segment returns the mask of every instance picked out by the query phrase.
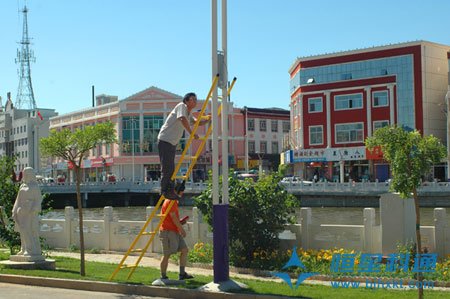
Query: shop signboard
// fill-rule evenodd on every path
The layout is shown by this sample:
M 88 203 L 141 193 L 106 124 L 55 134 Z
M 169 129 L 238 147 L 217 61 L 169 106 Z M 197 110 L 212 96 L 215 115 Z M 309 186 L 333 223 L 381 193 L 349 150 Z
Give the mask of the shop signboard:
M 293 161 L 296 162 L 320 162 L 327 161 L 326 153 L 326 149 L 302 149 L 300 150 L 295 150 L 294 152 Z
M 366 150 L 364 146 L 360 146 L 362 147 L 357 147 L 335 148 L 330 148 L 326 150 L 326 160 L 329 161 L 349 161 L 366 160 Z

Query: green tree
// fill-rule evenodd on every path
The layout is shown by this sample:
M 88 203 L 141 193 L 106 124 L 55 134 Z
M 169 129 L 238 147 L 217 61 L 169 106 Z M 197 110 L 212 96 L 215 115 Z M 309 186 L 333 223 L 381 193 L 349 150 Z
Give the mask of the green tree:
M 412 196 L 414 200 L 416 217 L 416 251 L 419 255 L 422 253 L 421 242 L 419 200 L 417 190 L 421 183 L 422 176 L 430 172 L 432 166 L 438 163 L 447 156 L 446 149 L 436 137 L 432 136 L 422 136 L 418 130 L 409 131 L 397 126 L 388 126 L 375 131 L 373 136 L 366 139 L 366 145 L 369 150 L 373 150 L 376 146 L 380 146 L 385 160 L 389 162 L 392 173 L 392 181 L 389 190 L 398 192 L 402 198 L 409 198 Z M 423 298 L 423 286 L 419 290 L 419 298 Z M 423 277 L 418 273 L 418 280 L 422 281 Z
M 9 247 L 11 255 L 20 245 L 20 234 L 14 231 L 14 221 L 12 218 L 12 210 L 20 185 L 12 181 L 12 173 L 14 168 L 15 158 L 4 156 L 0 158 L 0 205 L 3 209 L 0 213 L 0 240 Z
M 99 145 L 115 143 L 116 141 L 114 124 L 110 122 L 96 124 L 72 131 L 66 128 L 59 131 L 51 130 L 49 137 L 41 139 L 40 143 L 41 151 L 44 156 L 58 157 L 63 159 L 72 164 L 76 180 L 76 193 L 79 216 L 80 257 L 80 275 L 85 276 L 84 236 L 83 233 L 83 221 L 82 204 L 80 191 L 81 175 L 81 164 L 84 158 L 88 156 L 89 151 Z
M 230 172 L 229 181 L 229 229 L 230 251 L 230 261 L 234 266 L 248 267 L 254 265 L 254 252 L 274 252 L 278 250 L 279 246 L 279 241 L 278 234 L 284 230 L 284 226 L 288 223 L 292 223 L 294 219 L 293 215 L 295 207 L 299 205 L 299 201 L 292 195 L 287 192 L 279 183 L 282 177 L 281 171 L 270 175 L 264 176 L 254 183 L 251 179 L 243 181 L 237 179 Z M 212 182 L 210 178 L 207 189 L 202 194 L 195 198 L 195 204 L 203 214 L 207 223 L 212 227 Z M 267 268 L 270 264 L 269 260 L 267 265 L 260 265 Z

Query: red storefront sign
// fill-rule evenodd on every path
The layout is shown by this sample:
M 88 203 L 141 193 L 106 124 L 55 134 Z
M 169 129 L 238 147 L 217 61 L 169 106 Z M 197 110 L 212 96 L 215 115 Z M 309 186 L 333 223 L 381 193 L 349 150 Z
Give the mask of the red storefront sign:
M 366 159 L 369 160 L 379 160 L 383 159 L 383 154 L 380 146 L 376 146 L 372 151 L 369 151 L 366 147 Z
M 114 163 L 114 159 L 112 158 L 95 158 L 90 160 L 91 162 L 91 168 L 96 168 L 101 167 L 112 166 Z

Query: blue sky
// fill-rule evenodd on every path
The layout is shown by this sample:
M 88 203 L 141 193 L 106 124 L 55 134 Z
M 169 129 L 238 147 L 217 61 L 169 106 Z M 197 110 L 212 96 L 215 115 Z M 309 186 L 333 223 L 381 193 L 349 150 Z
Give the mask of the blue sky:
M 211 0 L 79 0 L 75 1 L 51 0 L 28 0 L 29 13 L 28 20 L 36 61 L 32 66 L 32 81 L 38 107 L 55 109 L 61 114 L 86 108 L 91 105 L 91 86 L 95 84 L 95 94 L 118 95 L 120 100 L 153 85 L 180 95 L 193 91 L 201 98 L 205 98 L 211 81 Z M 236 76 L 238 80 L 232 94 L 232 101 L 239 107 L 277 107 L 289 109 L 289 66 L 299 57 L 416 40 L 425 40 L 450 45 L 450 31 L 448 22 L 450 0 L 380 0 L 376 1 L 332 0 L 228 0 L 228 68 L 230 77 Z M 0 94 L 5 102 L 7 92 L 11 91 L 15 101 L 18 85 L 17 66 L 14 61 L 22 34 L 22 15 L 17 10 L 23 7 L 24 0 L 3 0 L 0 4 Z

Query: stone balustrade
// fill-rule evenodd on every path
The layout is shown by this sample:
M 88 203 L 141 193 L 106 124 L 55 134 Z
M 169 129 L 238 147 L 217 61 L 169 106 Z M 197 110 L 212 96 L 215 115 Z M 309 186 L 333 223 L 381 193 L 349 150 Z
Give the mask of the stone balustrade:
M 399 216 L 390 218 L 390 222 L 382 216 L 380 225 L 376 225 L 374 208 L 364 208 L 364 222 L 360 225 L 348 225 L 320 223 L 314 223 L 311 208 L 302 208 L 297 216 L 298 224 L 286 225 L 285 231 L 280 234 L 282 250 L 295 246 L 305 249 L 331 249 L 335 247 L 370 253 L 379 253 L 388 254 L 400 243 L 404 242 L 408 235 L 403 232 L 409 225 L 405 227 L 397 223 L 406 224 L 409 220 L 404 217 L 397 211 Z M 118 219 L 113 219 L 113 207 L 104 207 L 104 219 L 84 221 L 85 249 L 96 249 L 110 251 L 125 252 L 139 232 L 146 221 L 126 221 Z M 77 215 L 72 207 L 65 207 L 65 219 L 41 219 L 40 226 L 40 233 L 50 247 L 57 248 L 68 248 L 74 245 L 79 247 L 79 229 Z M 422 240 L 422 246 L 427 248 L 429 252 L 436 252 L 441 257 L 450 254 L 450 232 L 449 221 L 444 208 L 435 208 L 434 213 L 434 226 L 421 226 Z M 184 226 L 187 233 L 186 242 L 191 249 L 196 242 L 205 242 L 212 243 L 212 235 L 207 224 L 202 221 L 202 216 L 198 209 L 193 207 L 191 220 Z M 147 252 L 161 253 L 160 241 L 156 238 Z M 148 218 L 154 207 L 147 207 L 146 213 Z M 146 237 L 142 237 L 137 247 L 143 246 Z M 154 219 L 149 230 L 156 226 L 158 219 Z M 393 225 L 399 229 L 397 233 L 392 233 Z

